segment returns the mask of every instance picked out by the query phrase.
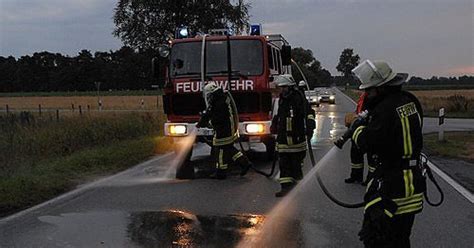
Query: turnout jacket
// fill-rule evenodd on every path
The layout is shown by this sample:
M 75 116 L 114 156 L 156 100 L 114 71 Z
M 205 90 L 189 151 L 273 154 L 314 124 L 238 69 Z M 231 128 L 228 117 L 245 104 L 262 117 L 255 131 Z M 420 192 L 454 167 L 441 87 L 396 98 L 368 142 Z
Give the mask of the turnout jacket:
M 416 213 L 422 211 L 423 193 L 426 189 L 425 180 L 421 173 L 419 158 L 423 144 L 422 132 L 423 116 L 421 105 L 415 96 L 408 92 L 393 88 L 387 93 L 374 99 L 369 100 L 369 112 L 368 123 L 359 127 L 353 132 L 352 140 L 365 152 L 369 152 L 376 155 L 378 162 L 374 177 L 369 183 L 365 197 L 366 205 L 365 210 L 371 207 L 388 200 L 396 204 L 396 208 L 385 209 L 385 213 L 389 216 L 410 213 Z
M 213 146 L 223 146 L 227 145 L 232 144 L 239 138 L 238 127 L 239 120 L 237 111 L 228 92 L 223 92 L 222 88 L 212 93 L 209 102 L 209 106 L 201 117 L 201 119 L 198 124 L 198 126 L 212 126 L 215 132 L 213 140 Z
M 277 141 L 276 148 L 279 153 L 290 153 L 306 151 L 306 136 L 311 136 L 315 126 L 315 113 L 310 106 L 303 94 L 296 89 L 290 89 L 287 95 L 281 94 L 278 103 L 279 105 L 277 114 L 272 121 L 271 132 L 277 134 Z

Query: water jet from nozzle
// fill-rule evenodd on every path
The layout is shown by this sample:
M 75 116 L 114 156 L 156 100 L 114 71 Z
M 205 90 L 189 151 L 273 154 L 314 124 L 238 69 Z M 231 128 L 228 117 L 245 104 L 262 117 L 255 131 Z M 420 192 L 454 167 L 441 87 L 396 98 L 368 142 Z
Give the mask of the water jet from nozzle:
M 170 166 L 160 178 L 167 179 L 175 179 L 175 173 L 183 167 L 181 166 L 193 166 L 191 165 L 185 165 L 185 163 L 190 163 L 190 159 L 192 155 L 192 148 L 195 142 L 196 136 L 197 138 L 197 133 L 196 129 L 192 129 L 188 136 L 180 137 L 179 140 L 175 141 L 175 148 L 176 156 L 172 161 Z M 194 170 L 194 168 L 189 168 L 190 170 Z
M 305 176 L 301 182 L 268 213 L 259 234 L 247 239 L 244 238 L 237 246 L 238 248 L 251 247 L 291 247 L 295 246 L 295 240 L 289 240 L 288 234 L 292 232 L 293 224 L 295 220 L 292 217 L 296 214 L 296 203 L 295 199 L 298 194 L 309 185 L 311 181 L 315 179 L 316 173 L 322 168 L 328 165 L 330 161 L 335 159 L 337 154 L 337 153 L 341 151 L 333 147 L 326 154 Z

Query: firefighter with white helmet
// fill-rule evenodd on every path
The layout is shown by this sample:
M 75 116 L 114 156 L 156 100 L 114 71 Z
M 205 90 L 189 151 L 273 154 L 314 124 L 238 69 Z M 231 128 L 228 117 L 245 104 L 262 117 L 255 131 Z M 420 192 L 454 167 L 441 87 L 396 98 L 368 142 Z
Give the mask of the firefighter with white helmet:
M 308 91 L 308 86 L 306 82 L 303 80 L 302 80 L 298 83 L 298 87 L 300 90 L 301 91 L 304 93 L 307 89 Z
M 204 86 L 203 91 L 207 104 L 207 108 L 203 113 L 200 120 L 196 126 L 197 128 L 202 127 L 212 127 L 215 132 L 212 144 L 215 149 L 213 149 L 214 153 L 213 155 L 216 161 L 216 173 L 212 176 L 217 179 L 225 179 L 227 174 L 228 167 L 230 163 L 237 163 L 241 168 L 240 176 L 244 176 L 252 165 L 245 155 L 234 147 L 234 143 L 239 138 L 238 127 L 239 120 L 237 110 L 229 93 L 224 91 L 212 81 Z
M 409 239 L 414 221 L 415 214 L 421 212 L 423 207 L 423 193 L 426 189 L 425 179 L 422 175 L 420 167 L 420 155 L 423 144 L 422 135 L 423 114 L 421 106 L 416 97 L 400 88 L 405 81 L 409 74 L 396 73 L 385 61 L 374 61 L 366 60 L 353 69 L 353 72 L 361 82 L 360 89 L 365 90 L 368 94 L 367 106 L 369 110 L 368 116 L 365 120 L 357 119 L 350 125 L 353 131 L 352 140 L 362 151 L 373 154 L 377 159 L 377 164 L 374 174 L 374 178 L 369 182 L 364 199 L 366 203 L 362 229 L 358 234 L 366 247 L 410 247 Z
M 273 119 L 271 129 L 272 133 L 277 134 L 277 143 L 276 148 L 279 154 L 280 177 L 279 181 L 281 185 L 281 190 L 274 195 L 277 197 L 281 197 L 286 195 L 296 184 L 303 176 L 302 169 L 303 163 L 306 153 L 306 142 L 307 136 L 311 136 L 315 127 L 314 118 L 314 114 L 308 108 L 305 97 L 298 90 L 295 81 L 291 75 L 287 74 L 275 77 L 275 84 L 281 91 L 279 99 L 278 113 Z

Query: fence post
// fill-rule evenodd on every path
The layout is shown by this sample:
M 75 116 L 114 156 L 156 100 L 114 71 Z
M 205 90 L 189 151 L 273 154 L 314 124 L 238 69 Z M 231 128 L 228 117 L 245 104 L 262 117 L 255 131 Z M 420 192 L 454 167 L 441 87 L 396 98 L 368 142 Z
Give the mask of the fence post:
M 102 111 L 102 106 L 103 104 L 101 99 L 99 99 L 98 103 L 99 111 Z
M 144 99 L 141 99 L 140 105 L 141 103 L 141 108 L 143 111 L 144 107 Z
M 79 105 L 79 113 L 81 117 L 82 115 L 82 107 L 83 106 Z
M 9 113 L 9 106 L 10 105 L 6 104 L 6 110 L 7 116 Z
M 73 103 L 71 104 L 72 110 L 73 113 L 75 111 L 75 107 Z
M 59 122 L 59 109 L 56 109 L 56 121 Z
M 87 111 L 90 112 L 90 105 L 87 105 Z
M 41 116 L 42 112 L 42 108 L 40 103 L 38 106 L 39 112 L 39 116 Z
M 444 135 L 444 124 L 445 110 L 444 108 L 440 108 L 439 111 L 439 124 L 438 141 L 440 141 L 441 142 L 445 140 Z

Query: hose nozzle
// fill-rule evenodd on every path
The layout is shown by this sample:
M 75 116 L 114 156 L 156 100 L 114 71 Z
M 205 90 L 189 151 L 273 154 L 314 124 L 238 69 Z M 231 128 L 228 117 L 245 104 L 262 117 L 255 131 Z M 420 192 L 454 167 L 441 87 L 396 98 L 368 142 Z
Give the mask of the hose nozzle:
M 334 144 L 337 148 L 342 149 L 343 147 L 343 146 L 347 140 L 343 140 L 345 139 L 342 137 L 341 137 L 335 141 Z

